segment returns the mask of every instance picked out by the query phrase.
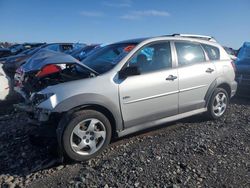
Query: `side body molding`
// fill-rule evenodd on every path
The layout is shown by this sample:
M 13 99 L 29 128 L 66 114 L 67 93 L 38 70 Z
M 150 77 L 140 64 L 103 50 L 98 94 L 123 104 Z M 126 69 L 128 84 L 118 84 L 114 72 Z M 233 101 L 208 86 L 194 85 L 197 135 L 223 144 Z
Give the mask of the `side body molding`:
M 81 94 L 71 97 L 70 97 L 57 105 L 53 111 L 54 112 L 63 113 L 61 112 L 66 112 L 75 108 L 83 106 L 97 105 L 101 106 L 105 108 L 111 112 L 115 120 L 116 124 L 116 130 L 119 131 L 123 130 L 123 123 L 121 114 L 119 106 L 117 106 L 111 101 L 107 98 L 101 95 L 91 93 L 87 93 L 85 94 Z

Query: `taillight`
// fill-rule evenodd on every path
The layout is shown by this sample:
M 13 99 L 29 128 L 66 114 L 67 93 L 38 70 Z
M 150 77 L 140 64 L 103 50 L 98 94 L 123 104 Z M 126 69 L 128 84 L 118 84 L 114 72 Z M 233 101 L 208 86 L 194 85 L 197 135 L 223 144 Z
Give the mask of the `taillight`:
M 236 72 L 236 67 L 234 61 L 231 61 L 231 64 L 235 72 Z
M 42 77 L 52 74 L 56 73 L 61 71 L 61 68 L 59 66 L 55 65 L 47 65 L 40 70 L 42 71 L 39 71 L 36 75 L 36 77 Z

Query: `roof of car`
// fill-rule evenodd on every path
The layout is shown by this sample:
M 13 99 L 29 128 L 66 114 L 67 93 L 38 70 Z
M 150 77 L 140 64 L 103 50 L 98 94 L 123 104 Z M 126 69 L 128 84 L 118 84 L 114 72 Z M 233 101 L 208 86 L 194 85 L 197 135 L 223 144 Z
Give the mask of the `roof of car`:
M 121 41 L 114 44 L 125 43 L 138 43 L 138 44 L 144 41 L 152 39 L 152 40 L 156 39 L 169 40 L 189 40 L 199 42 L 213 44 L 218 44 L 214 38 L 212 36 L 211 39 L 213 40 L 210 40 L 210 36 L 196 35 L 178 34 L 175 34 L 171 35 L 167 35 L 151 37 L 139 38 L 127 40 Z
M 243 46 L 246 47 L 250 47 L 250 42 L 244 42 Z

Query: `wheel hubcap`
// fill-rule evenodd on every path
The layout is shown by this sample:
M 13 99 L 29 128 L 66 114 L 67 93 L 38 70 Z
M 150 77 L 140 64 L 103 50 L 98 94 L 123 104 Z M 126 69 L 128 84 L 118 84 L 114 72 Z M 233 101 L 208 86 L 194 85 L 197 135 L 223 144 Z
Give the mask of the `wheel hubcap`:
M 218 117 L 223 115 L 227 107 L 227 97 L 223 92 L 219 92 L 221 93 L 218 93 L 215 97 L 213 104 L 213 110 L 214 114 Z
M 100 120 L 93 118 L 89 119 L 87 119 L 77 124 L 73 130 L 71 134 L 70 142 L 72 150 L 78 154 L 83 155 L 90 155 L 94 153 L 100 149 L 104 143 L 106 138 L 106 130 L 104 125 Z

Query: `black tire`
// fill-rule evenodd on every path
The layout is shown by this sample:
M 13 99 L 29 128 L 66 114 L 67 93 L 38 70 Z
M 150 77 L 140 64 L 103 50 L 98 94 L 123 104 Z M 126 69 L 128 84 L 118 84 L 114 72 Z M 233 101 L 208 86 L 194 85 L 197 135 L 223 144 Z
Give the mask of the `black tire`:
M 215 120 L 220 118 L 223 117 L 227 110 L 229 102 L 230 99 L 228 94 L 226 90 L 222 88 L 216 88 L 213 93 L 209 101 L 208 106 L 208 111 L 206 113 L 206 117 L 211 120 Z M 214 112 L 213 106 L 216 99 L 215 99 L 218 94 L 219 94 L 222 93 L 226 96 L 226 105 L 225 109 L 223 113 L 219 115 Z
M 97 156 L 99 154 L 105 149 L 110 142 L 112 133 L 111 125 L 107 117 L 101 113 L 97 111 L 93 110 L 81 110 L 83 111 L 76 112 L 61 119 L 57 132 L 57 135 L 61 153 L 66 159 L 79 162 L 82 161 L 86 161 Z M 105 126 L 106 132 L 106 137 L 102 146 L 95 153 L 87 155 L 81 155 L 77 153 L 72 149 L 71 144 L 71 135 L 74 129 L 78 124 L 79 123 L 90 118 L 94 118 L 98 120 Z

